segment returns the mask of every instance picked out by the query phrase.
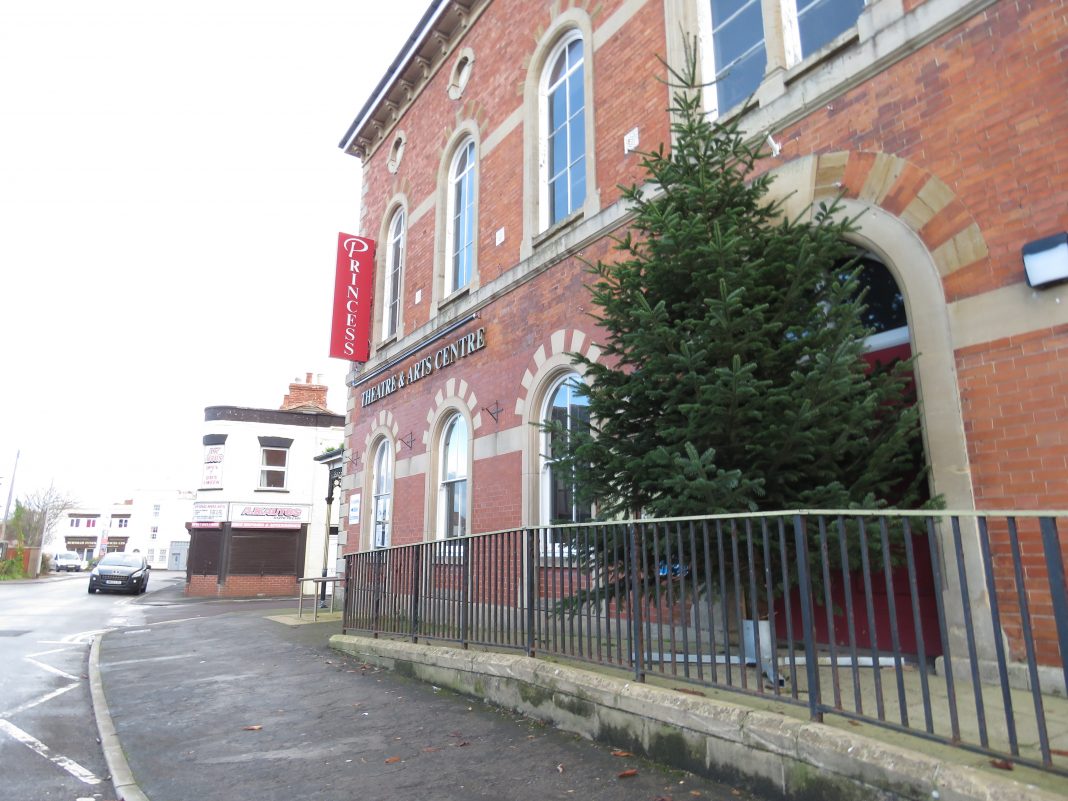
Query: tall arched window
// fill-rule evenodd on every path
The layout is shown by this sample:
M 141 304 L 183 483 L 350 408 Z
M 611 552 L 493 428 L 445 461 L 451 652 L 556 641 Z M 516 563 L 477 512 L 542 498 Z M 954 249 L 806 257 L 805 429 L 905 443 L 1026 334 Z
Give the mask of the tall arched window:
M 447 296 L 468 285 L 474 272 L 475 224 L 475 182 L 476 178 L 475 145 L 473 139 L 468 139 L 458 147 L 450 168 L 448 182 L 446 243 L 446 264 L 444 280 L 444 295 Z
M 467 509 L 468 483 L 468 454 L 469 440 L 467 423 L 461 415 L 456 414 L 449 421 L 443 430 L 440 442 L 440 462 L 438 508 L 438 538 L 450 538 L 464 536 L 468 531 Z
M 586 163 L 584 63 L 584 43 L 577 31 L 563 39 L 550 55 L 542 78 L 541 95 L 541 182 L 541 224 L 545 229 L 563 219 L 582 206 L 586 195 Z
M 397 334 L 400 318 L 400 297 L 401 279 L 405 256 L 405 215 L 403 209 L 398 209 L 393 216 L 388 230 L 385 277 L 382 310 L 382 340 L 387 339 Z
M 904 297 L 895 279 L 886 266 L 874 254 L 867 253 L 859 258 L 860 270 L 858 280 L 861 290 L 865 290 L 863 321 L 872 332 L 865 341 L 869 354 L 877 354 L 892 350 L 897 358 L 908 358 L 910 337 Z
M 581 503 L 577 497 L 574 473 L 558 462 L 568 441 L 574 432 L 589 429 L 589 414 L 588 399 L 580 395 L 581 378 L 574 372 L 558 380 L 547 394 L 541 422 L 548 427 L 542 434 L 540 484 L 542 522 L 547 524 L 587 522 L 593 518 L 593 511 L 590 503 Z
M 393 480 L 393 450 L 388 439 L 382 439 L 376 450 L 373 463 L 372 484 L 373 532 L 373 548 L 387 548 L 390 542 Z

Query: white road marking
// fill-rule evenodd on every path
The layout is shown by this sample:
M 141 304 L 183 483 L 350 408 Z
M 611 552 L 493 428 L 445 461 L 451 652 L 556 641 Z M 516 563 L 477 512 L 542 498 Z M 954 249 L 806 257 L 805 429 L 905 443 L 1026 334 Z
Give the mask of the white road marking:
M 175 619 L 155 622 L 147 625 L 154 626 L 186 622 L 203 619 L 203 616 L 199 615 L 193 617 L 182 619 Z
M 30 654 L 27 656 L 33 658 L 67 651 L 76 646 L 70 645 L 66 647 Z M 61 644 L 59 643 L 43 643 L 46 644 Z
M 95 636 L 104 634 L 112 630 L 112 628 L 102 628 L 104 629 L 91 630 L 68 635 L 61 640 L 65 644 L 76 644 L 87 645 L 91 643 Z
M 80 682 L 75 682 L 48 693 L 35 700 L 23 704 L 11 710 L 0 713 L 0 718 L 8 718 L 32 708 L 55 698 L 79 686 Z
M 190 653 L 188 654 L 173 655 L 145 658 L 133 659 L 117 661 L 107 662 L 105 667 L 110 668 L 124 665 L 163 661 L 191 658 L 197 654 Z
M 79 678 L 59 669 L 38 661 L 28 656 L 24 659 L 41 669 L 72 681 L 78 681 Z
M 0 731 L 4 732 L 17 741 L 25 745 L 84 783 L 92 785 L 100 784 L 102 780 L 70 758 L 52 752 L 46 745 L 29 734 L 6 720 L 0 720 Z

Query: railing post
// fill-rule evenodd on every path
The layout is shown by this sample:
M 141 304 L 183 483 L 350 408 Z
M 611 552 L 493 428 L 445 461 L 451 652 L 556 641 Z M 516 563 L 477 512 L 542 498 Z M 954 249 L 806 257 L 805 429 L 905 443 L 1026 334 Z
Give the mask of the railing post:
M 413 547 L 412 572 L 412 579 L 411 583 L 412 591 L 410 619 L 411 623 L 410 630 L 410 636 L 413 643 L 418 642 L 419 616 L 422 569 L 422 564 L 425 557 L 424 553 L 428 546 L 424 542 Z
M 1046 566 L 1062 665 L 1066 686 L 1068 686 L 1068 596 L 1056 523 L 1053 517 L 1041 517 L 1040 521 L 1041 535 Z
M 635 655 L 634 662 L 634 671 L 635 681 L 645 682 L 644 655 L 644 646 L 642 628 L 639 564 L 639 540 L 635 523 L 631 522 L 629 526 L 629 560 L 628 573 L 631 584 L 631 598 L 630 611 L 632 630 L 632 647 Z
M 535 657 L 535 604 L 537 596 L 536 575 L 536 564 L 537 550 L 536 539 L 532 528 L 524 528 L 525 572 L 526 635 L 526 644 L 527 656 Z
M 809 573 L 807 538 L 803 516 L 797 513 L 794 518 L 795 541 L 804 645 L 806 658 L 810 719 L 816 722 L 822 722 L 823 716 L 821 709 L 822 705 L 813 620 L 811 583 Z
M 470 590 L 471 584 L 471 573 L 470 540 L 466 538 L 460 539 L 461 557 L 460 620 L 460 643 L 462 648 L 466 649 L 468 645 L 469 617 L 469 606 L 472 601 Z

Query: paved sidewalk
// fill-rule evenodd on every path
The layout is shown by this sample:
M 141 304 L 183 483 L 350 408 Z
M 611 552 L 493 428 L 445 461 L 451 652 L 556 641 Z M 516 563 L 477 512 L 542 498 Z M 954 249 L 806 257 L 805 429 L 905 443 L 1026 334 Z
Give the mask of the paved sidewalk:
M 336 622 L 289 626 L 264 617 L 261 610 L 174 621 L 109 632 L 95 645 L 91 668 L 102 733 L 117 789 L 128 801 L 146 797 L 152 801 L 295 801 L 453 799 L 467 801 L 473 798 L 511 800 L 584 799 L 622 801 L 633 799 L 746 799 L 750 794 L 627 756 L 612 756 L 612 747 L 591 743 L 443 690 L 365 665 L 327 647 L 329 635 L 339 630 Z M 638 775 L 619 777 L 632 769 Z

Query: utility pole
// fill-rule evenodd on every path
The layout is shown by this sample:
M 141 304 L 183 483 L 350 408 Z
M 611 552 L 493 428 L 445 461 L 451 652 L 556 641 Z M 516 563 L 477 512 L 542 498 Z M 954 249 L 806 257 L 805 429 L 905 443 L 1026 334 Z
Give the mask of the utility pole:
M 10 509 L 20 453 L 17 449 L 14 467 L 12 472 L 4 513 L 3 520 L 0 524 L 0 541 L 6 542 L 6 527 Z

